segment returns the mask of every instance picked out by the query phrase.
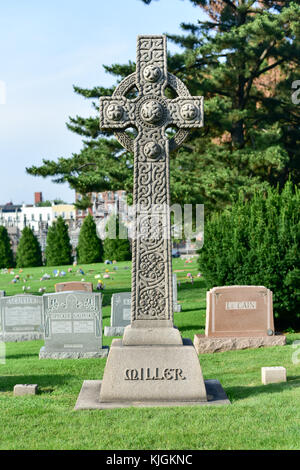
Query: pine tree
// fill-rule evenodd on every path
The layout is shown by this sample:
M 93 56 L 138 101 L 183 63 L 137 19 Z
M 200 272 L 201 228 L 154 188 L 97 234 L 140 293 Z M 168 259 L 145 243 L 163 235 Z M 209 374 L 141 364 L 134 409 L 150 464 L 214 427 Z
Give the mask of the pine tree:
M 68 232 L 68 227 L 62 217 L 58 217 L 57 221 L 52 224 L 48 231 L 46 247 L 45 252 L 46 262 L 47 266 L 67 265 L 72 263 L 72 249 Z
M 181 24 L 184 34 L 167 36 L 181 48 L 183 52 L 168 57 L 168 70 L 173 73 L 187 85 L 191 94 L 204 96 L 205 109 L 204 128 L 193 132 L 181 149 L 172 154 L 170 165 L 171 203 L 205 203 L 206 215 L 211 211 L 228 207 L 241 190 L 248 200 L 258 188 L 265 189 L 270 185 L 274 187 L 279 183 L 281 189 L 289 178 L 296 184 L 300 183 L 300 151 L 299 138 L 300 108 L 291 102 L 292 84 L 297 78 L 297 69 L 300 65 L 299 28 L 300 5 L 293 1 L 213 0 L 190 0 L 209 16 L 207 21 L 199 21 L 195 24 Z M 125 189 L 130 194 L 133 186 L 132 155 L 121 147 L 118 142 L 99 130 L 98 117 L 85 119 L 77 116 L 67 124 L 70 130 L 84 137 L 84 145 L 81 152 L 70 157 L 53 161 L 45 160 L 40 167 L 33 166 L 27 169 L 29 174 L 55 177 L 57 182 L 67 182 L 81 194 L 97 191 Z M 84 97 L 96 100 L 101 96 L 111 95 L 115 87 L 105 88 L 99 86 L 92 89 L 74 87 L 74 91 Z M 130 62 L 124 65 L 105 66 L 105 70 L 114 76 L 118 81 L 135 71 L 135 64 Z M 149 5 L 152 0 L 142 0 Z M 95 100 L 93 106 L 99 106 Z
M 104 258 L 107 260 L 126 261 L 131 259 L 130 243 L 127 237 L 126 238 L 127 233 L 126 229 L 124 225 L 120 220 L 119 216 L 113 215 L 109 219 L 106 226 L 106 237 L 103 244 L 104 250 Z
M 9 268 L 13 267 L 14 264 L 13 253 L 9 236 L 7 230 L 4 226 L 0 226 L 0 268 Z
M 33 267 L 38 266 L 42 266 L 42 257 L 41 248 L 39 243 L 31 228 L 25 227 L 22 232 L 22 234 L 18 245 L 16 257 L 16 266 L 20 268 Z
M 80 230 L 79 239 L 77 247 L 78 259 L 79 263 L 86 264 L 94 263 L 103 261 L 103 247 L 102 240 L 98 237 L 95 223 L 93 217 L 89 214 L 84 220 Z

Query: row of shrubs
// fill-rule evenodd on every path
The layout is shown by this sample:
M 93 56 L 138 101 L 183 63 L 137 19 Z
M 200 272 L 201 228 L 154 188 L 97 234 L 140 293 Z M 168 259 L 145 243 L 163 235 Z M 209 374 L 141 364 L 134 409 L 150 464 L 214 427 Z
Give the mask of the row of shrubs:
M 77 249 L 77 261 L 82 264 L 87 264 L 101 262 L 107 259 L 121 261 L 131 260 L 130 245 L 128 239 L 120 239 L 118 231 L 122 224 L 119 225 L 119 219 L 114 216 L 109 220 L 109 224 L 115 224 L 116 228 L 116 239 L 105 238 L 104 242 L 98 237 L 95 223 L 92 216 L 88 215 L 84 220 L 80 230 L 79 239 Z M 0 226 L 0 268 L 4 268 L 15 267 L 22 268 L 39 266 L 43 265 L 42 253 L 40 245 L 31 228 L 27 227 L 24 228 L 17 248 L 16 259 L 14 257 L 8 233 L 6 227 Z M 62 217 L 59 217 L 49 228 L 47 236 L 45 255 L 45 264 L 48 266 L 67 265 L 73 263 L 72 248 L 68 232 L 68 227 Z

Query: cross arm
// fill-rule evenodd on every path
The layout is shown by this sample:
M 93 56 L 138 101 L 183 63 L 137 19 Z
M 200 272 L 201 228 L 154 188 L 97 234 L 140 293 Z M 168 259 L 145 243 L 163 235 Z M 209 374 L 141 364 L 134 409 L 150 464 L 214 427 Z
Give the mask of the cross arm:
M 121 130 L 135 125 L 135 115 L 136 107 L 135 100 L 129 100 L 124 97 L 108 97 L 100 97 L 100 129 L 105 130 Z
M 176 126 L 180 129 L 200 128 L 204 125 L 203 118 L 204 114 L 203 107 L 203 97 L 191 97 L 179 97 L 175 99 L 167 100 L 168 116 L 168 124 L 172 124 Z

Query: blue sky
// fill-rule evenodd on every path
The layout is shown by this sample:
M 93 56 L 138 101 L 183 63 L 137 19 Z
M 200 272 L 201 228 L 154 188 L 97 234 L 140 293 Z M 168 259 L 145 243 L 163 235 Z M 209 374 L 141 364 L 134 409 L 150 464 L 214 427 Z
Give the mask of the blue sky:
M 125 63 L 129 60 L 135 60 L 136 38 L 138 34 L 180 33 L 180 22 L 195 23 L 200 16 L 200 9 L 192 5 L 189 0 L 166 0 L 154 1 L 148 7 L 139 0 L 37 0 L 12 0 L 1 4 L 0 9 L 0 155 L 1 160 L 0 183 L 0 205 L 9 201 L 16 203 L 33 203 L 33 191 L 42 191 L 45 199 L 61 198 L 69 202 L 74 201 L 74 192 L 66 185 L 58 185 L 51 182 L 50 178 L 33 177 L 25 173 L 25 166 L 40 165 L 43 158 L 54 160 L 79 151 L 82 145 L 80 137 L 67 130 L 65 124 L 69 116 L 88 116 L 94 114 L 91 103 L 73 92 L 72 84 L 87 88 L 99 85 L 108 86 L 114 83 L 114 79 L 104 71 L 102 64 Z M 176 47 L 169 42 L 167 50 L 174 51 Z

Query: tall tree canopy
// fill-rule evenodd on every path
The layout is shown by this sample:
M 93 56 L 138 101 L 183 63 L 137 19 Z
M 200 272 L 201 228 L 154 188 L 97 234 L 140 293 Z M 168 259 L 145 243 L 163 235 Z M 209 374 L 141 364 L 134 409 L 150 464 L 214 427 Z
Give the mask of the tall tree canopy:
M 300 179 L 299 136 L 300 108 L 292 102 L 292 84 L 297 78 L 300 59 L 299 37 L 300 33 L 300 7 L 296 1 L 214 0 L 189 0 L 206 13 L 207 20 L 191 24 L 181 24 L 183 35 L 168 35 L 169 39 L 182 47 L 182 52 L 168 57 L 168 70 L 178 76 L 188 87 L 192 95 L 203 95 L 205 99 L 205 125 L 201 130 L 193 132 L 182 148 L 172 154 L 170 165 L 171 203 L 204 203 L 207 211 L 225 208 L 241 190 L 247 199 L 255 190 L 269 185 L 282 187 L 289 177 L 297 185 Z M 68 182 L 72 188 L 83 194 L 93 191 L 125 189 L 128 193 L 132 192 L 133 176 L 132 172 L 133 156 L 121 147 L 117 141 L 99 130 L 98 117 L 84 118 L 77 116 L 71 117 L 67 125 L 69 129 L 83 137 L 83 147 L 80 153 L 56 161 L 44 160 L 42 166 L 27 168 L 27 172 L 33 175 L 52 176 L 57 183 Z M 107 88 L 97 86 L 92 89 L 85 89 L 75 86 L 73 91 L 93 101 L 93 106 L 98 110 L 98 97 L 105 95 L 111 95 L 115 87 Z M 116 64 L 104 67 L 106 71 L 113 75 L 118 83 L 126 76 L 135 71 L 135 64 L 130 62 L 124 65 Z M 149 5 L 152 0 L 140 0 Z

